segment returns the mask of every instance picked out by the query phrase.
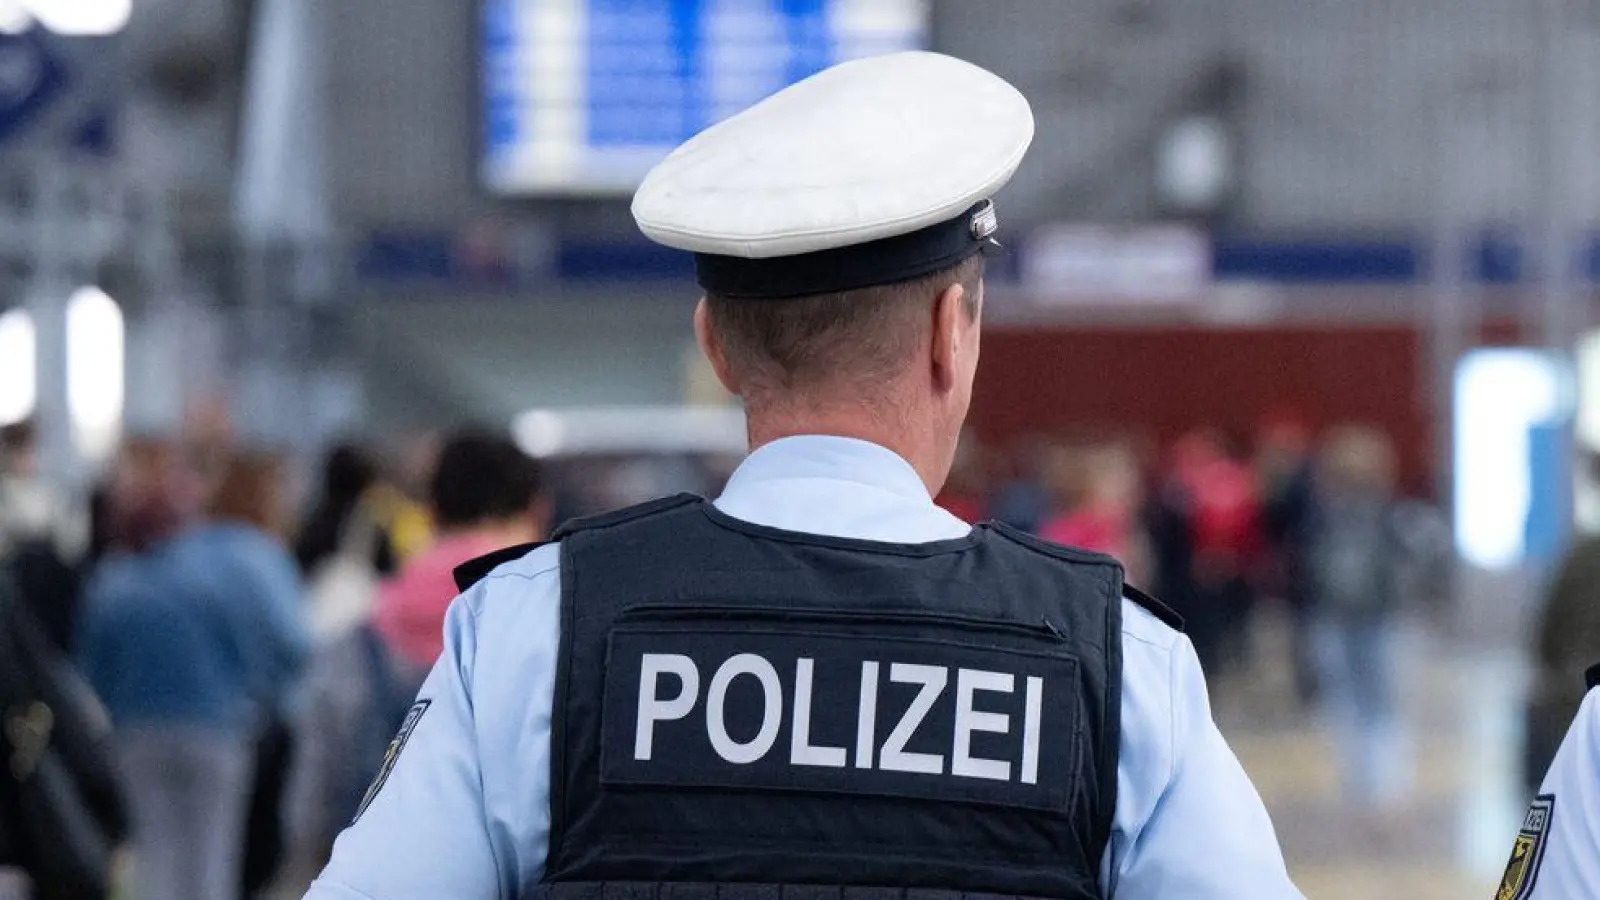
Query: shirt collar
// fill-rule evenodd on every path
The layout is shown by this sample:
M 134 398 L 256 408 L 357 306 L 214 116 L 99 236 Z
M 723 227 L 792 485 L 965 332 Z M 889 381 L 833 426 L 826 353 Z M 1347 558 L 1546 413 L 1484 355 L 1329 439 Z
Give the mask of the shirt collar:
M 932 506 L 932 500 L 919 475 L 907 461 L 891 450 L 867 441 L 846 437 L 819 435 L 799 435 L 780 439 L 764 445 L 751 453 L 730 477 L 724 493 L 737 493 L 763 483 L 788 480 L 817 479 L 852 483 L 875 488 L 909 500 Z

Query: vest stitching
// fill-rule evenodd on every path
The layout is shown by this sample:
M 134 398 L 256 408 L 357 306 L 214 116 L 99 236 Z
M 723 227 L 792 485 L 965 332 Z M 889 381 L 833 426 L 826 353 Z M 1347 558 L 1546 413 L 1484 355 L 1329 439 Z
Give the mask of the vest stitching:
M 636 850 L 642 844 L 663 849 L 678 849 L 696 852 L 703 849 L 703 844 L 691 839 L 677 840 L 665 839 L 659 834 L 616 830 L 614 840 L 595 841 L 594 847 L 612 849 Z M 1021 854 L 1012 847 L 989 852 L 981 852 L 971 847 L 962 847 L 959 852 L 971 858 L 999 862 L 1031 861 L 1043 866 L 1050 867 L 1060 864 L 1060 853 L 1055 850 Z M 913 851 L 908 856 L 942 862 L 948 860 L 948 848 L 943 852 L 915 852 L 922 844 L 907 844 L 856 839 L 851 841 L 851 848 L 871 848 L 899 853 Z M 767 840 L 745 837 L 740 842 L 751 848 L 793 849 L 798 843 L 792 838 Z M 824 851 L 839 845 L 824 838 L 802 842 Z

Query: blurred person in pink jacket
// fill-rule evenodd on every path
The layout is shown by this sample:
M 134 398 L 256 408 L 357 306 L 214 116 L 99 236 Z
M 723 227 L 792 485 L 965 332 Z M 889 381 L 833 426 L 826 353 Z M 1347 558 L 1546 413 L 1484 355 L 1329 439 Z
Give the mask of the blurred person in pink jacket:
M 405 564 L 397 576 L 380 587 L 373 620 L 386 645 L 405 663 L 426 671 L 441 653 L 445 612 L 457 593 L 451 574 L 458 564 L 496 550 L 542 538 L 549 514 L 539 465 L 506 438 L 468 430 L 449 437 L 442 447 L 429 489 L 435 533 L 433 546 Z
M 1052 542 L 1107 554 L 1124 564 L 1127 584 L 1148 585 L 1151 568 L 1149 540 L 1141 518 L 1145 496 L 1138 461 L 1131 448 L 1113 441 L 1080 448 L 1060 448 L 1052 467 L 1052 492 L 1057 495 L 1062 512 L 1043 522 L 1038 535 Z
M 421 683 L 441 651 L 445 613 L 457 594 L 451 571 L 459 564 L 496 550 L 541 539 L 550 513 L 539 465 L 504 437 L 466 430 L 450 437 L 442 447 L 429 488 L 435 536 L 432 546 L 407 562 L 396 577 L 380 586 L 371 619 L 318 650 L 306 682 L 287 803 L 288 859 L 279 874 L 278 888 L 297 896 L 326 861 L 335 836 L 353 817 Z

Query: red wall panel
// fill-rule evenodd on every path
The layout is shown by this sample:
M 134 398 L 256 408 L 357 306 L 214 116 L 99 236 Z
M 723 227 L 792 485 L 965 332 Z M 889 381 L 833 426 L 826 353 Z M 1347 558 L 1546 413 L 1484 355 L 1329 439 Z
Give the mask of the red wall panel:
M 1419 393 L 1424 362 L 1418 333 L 1408 326 L 1378 325 L 1356 327 L 1216 329 L 1187 327 L 986 329 L 971 421 L 978 435 L 996 446 L 1014 446 L 1018 438 L 1085 429 L 1127 429 L 1158 441 L 1164 447 L 1187 430 L 1203 426 L 1219 426 L 1238 438 L 1248 439 L 1268 416 L 1292 414 L 1314 427 L 1356 421 L 1383 426 L 1396 440 L 1409 479 L 1424 475 L 1431 455 L 1428 406 Z

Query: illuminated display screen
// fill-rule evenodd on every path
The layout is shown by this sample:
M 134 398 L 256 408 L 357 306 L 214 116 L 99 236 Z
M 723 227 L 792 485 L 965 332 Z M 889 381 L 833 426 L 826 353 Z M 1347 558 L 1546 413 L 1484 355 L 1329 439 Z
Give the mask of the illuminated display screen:
M 806 76 L 840 61 L 927 46 L 928 0 L 485 0 L 483 7 L 483 180 L 494 191 L 505 194 L 606 193 L 630 191 L 655 162 L 695 133 Z

